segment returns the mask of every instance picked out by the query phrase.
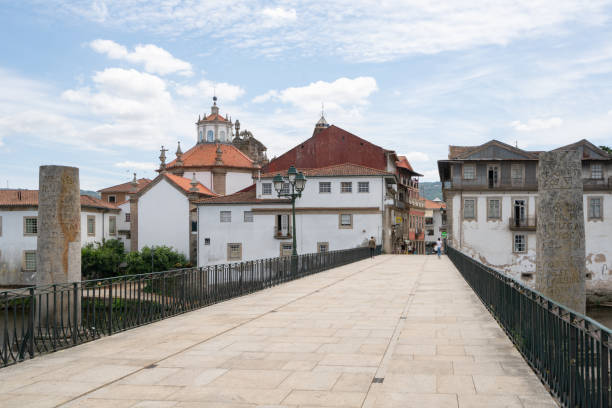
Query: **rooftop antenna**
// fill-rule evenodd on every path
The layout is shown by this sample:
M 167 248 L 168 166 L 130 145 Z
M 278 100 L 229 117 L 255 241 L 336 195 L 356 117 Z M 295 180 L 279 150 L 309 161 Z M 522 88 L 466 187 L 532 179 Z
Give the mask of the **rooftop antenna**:
M 321 116 L 324 117 L 324 104 L 322 101 L 321 105 L 322 107 L 321 112 Z
M 515 147 L 518 148 L 518 142 L 516 139 L 515 143 Z

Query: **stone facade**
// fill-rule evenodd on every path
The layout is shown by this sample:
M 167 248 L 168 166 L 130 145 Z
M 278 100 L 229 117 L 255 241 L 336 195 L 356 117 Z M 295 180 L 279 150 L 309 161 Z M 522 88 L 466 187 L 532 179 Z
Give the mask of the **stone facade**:
M 539 193 L 537 203 L 537 214 L 536 289 L 546 296 L 581 313 L 585 313 L 585 234 L 583 204 L 583 189 L 581 163 L 581 158 L 577 150 L 540 153 L 539 160 Z

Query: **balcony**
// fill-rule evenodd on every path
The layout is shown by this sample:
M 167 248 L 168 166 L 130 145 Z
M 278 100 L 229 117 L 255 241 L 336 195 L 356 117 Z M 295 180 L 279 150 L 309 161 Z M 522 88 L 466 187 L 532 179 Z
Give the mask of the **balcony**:
M 279 230 L 277 226 L 274 226 L 274 238 L 279 239 L 287 239 L 292 238 L 291 230 L 290 228 L 284 229 L 280 229 Z
M 535 231 L 537 223 L 537 217 L 532 217 L 518 218 L 511 217 L 509 220 L 509 227 L 511 231 Z
M 608 179 L 603 178 L 599 179 L 583 179 L 583 189 L 586 191 L 608 190 L 612 190 L 612 177 L 608 177 Z

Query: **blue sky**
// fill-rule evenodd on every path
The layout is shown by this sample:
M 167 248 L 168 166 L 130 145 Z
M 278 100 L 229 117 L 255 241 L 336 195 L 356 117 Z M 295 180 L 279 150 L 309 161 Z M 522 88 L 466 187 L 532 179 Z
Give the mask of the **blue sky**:
M 179 140 L 184 150 L 195 144 L 195 119 L 209 110 L 214 88 L 222 111 L 237 119 L 268 147 L 269 157 L 282 153 L 310 136 L 323 102 L 328 121 L 377 144 L 407 156 L 426 181 L 437 180 L 436 160 L 446 157 L 449 144 L 464 145 L 479 144 L 494 138 L 527 149 L 548 149 L 586 138 L 598 145 L 612 145 L 612 0 L 524 0 L 506 1 L 477 0 L 472 2 L 408 0 L 358 1 L 341 0 L 283 1 L 227 0 L 222 2 L 165 0 L 0 1 L 0 187 L 37 188 L 39 164 L 68 164 L 81 168 L 81 188 L 95 190 L 128 180 L 134 170 L 139 176 L 154 177 L 161 144 L 174 151 Z

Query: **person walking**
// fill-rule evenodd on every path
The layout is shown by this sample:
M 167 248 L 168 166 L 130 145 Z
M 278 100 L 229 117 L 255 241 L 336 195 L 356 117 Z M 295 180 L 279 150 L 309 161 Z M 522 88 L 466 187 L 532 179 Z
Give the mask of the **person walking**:
M 368 244 L 370 251 L 371 259 L 373 259 L 376 247 L 376 241 L 374 237 L 372 236 L 369 241 Z
M 436 245 L 436 250 L 439 260 L 441 257 L 441 253 L 442 243 L 440 238 L 438 238 Z

